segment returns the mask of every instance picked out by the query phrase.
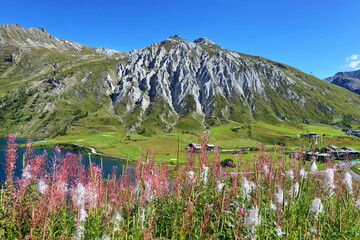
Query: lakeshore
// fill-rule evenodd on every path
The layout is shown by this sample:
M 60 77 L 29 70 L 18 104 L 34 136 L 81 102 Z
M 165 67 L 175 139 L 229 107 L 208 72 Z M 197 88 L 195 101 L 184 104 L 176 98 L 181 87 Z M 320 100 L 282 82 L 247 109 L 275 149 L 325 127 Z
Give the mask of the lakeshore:
M 61 148 L 61 154 L 68 152 L 75 154 L 82 154 L 83 163 L 87 168 L 89 165 L 89 158 L 88 153 L 91 153 L 91 162 L 99 166 L 101 165 L 101 160 L 102 160 L 104 176 L 110 175 L 114 166 L 118 168 L 117 174 L 119 177 L 122 173 L 122 169 L 124 169 L 128 166 L 129 167 L 135 167 L 135 161 L 127 161 L 123 158 L 100 153 L 92 154 L 90 149 L 86 147 L 78 146 L 71 144 L 66 144 L 62 143 L 56 144 L 37 144 L 41 142 L 33 142 L 33 151 L 35 155 L 42 155 L 45 151 L 47 155 L 47 161 L 52 161 L 52 159 L 55 155 L 55 151 L 52 150 L 57 146 Z M 19 143 L 17 151 L 18 155 L 17 160 L 15 164 L 14 175 L 16 177 L 21 177 L 22 173 L 23 163 L 22 159 L 25 152 L 26 148 L 25 149 L 26 138 L 17 138 L 15 142 Z M 7 146 L 6 144 L 7 138 L 2 137 L 0 140 L 0 147 L 2 151 L 0 155 L 0 163 L 5 166 L 5 154 L 4 150 L 5 150 Z M 5 181 L 5 173 L 3 168 L 0 168 L 0 182 Z

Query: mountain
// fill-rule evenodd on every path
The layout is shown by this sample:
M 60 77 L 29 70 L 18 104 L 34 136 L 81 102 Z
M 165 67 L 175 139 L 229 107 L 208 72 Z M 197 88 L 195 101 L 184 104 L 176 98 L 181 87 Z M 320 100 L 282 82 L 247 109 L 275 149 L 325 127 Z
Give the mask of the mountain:
M 345 72 L 341 72 L 337 73 L 333 76 L 325 79 L 324 80 L 332 83 L 336 85 L 347 89 L 358 94 L 360 94 L 360 70 L 356 70 L 358 71 Z
M 144 48 L 131 51 L 127 53 L 81 45 L 73 42 L 52 37 L 44 29 L 24 28 L 18 25 L 0 26 L 0 134 L 10 133 L 37 138 L 51 137 L 66 134 L 68 128 L 79 124 L 92 125 L 100 124 L 123 128 L 130 133 L 137 132 L 144 135 L 150 135 L 164 131 L 189 131 L 235 121 L 246 125 L 255 120 L 276 124 L 283 122 L 307 122 L 334 123 L 340 120 L 346 115 L 351 115 L 355 120 L 360 119 L 360 96 L 309 75 L 289 66 L 256 56 L 251 56 L 222 48 L 206 38 L 200 38 L 191 43 L 176 35 Z

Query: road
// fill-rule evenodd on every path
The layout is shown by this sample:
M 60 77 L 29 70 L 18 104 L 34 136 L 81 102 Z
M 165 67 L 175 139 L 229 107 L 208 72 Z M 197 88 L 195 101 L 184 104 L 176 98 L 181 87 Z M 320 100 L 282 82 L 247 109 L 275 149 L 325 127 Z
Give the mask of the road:
M 338 165 L 342 171 L 346 172 L 347 171 L 349 172 L 352 177 L 356 180 L 360 182 L 360 176 L 351 170 L 350 167 L 354 165 L 360 164 L 360 161 L 355 161 L 357 162 L 341 163 Z

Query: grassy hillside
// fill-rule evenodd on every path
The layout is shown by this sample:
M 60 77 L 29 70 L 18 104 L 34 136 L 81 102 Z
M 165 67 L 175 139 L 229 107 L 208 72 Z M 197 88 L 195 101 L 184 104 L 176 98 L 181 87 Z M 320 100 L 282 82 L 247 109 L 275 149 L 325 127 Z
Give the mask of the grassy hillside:
M 180 136 L 180 151 L 183 158 L 187 145 L 192 142 L 198 142 L 197 137 L 205 130 L 211 130 L 211 142 L 225 149 L 234 149 L 256 147 L 256 142 L 262 142 L 266 148 L 280 147 L 285 148 L 299 147 L 298 134 L 314 131 L 324 136 L 320 144 L 325 145 L 332 142 L 340 146 L 349 145 L 355 147 L 359 146 L 359 139 L 345 135 L 339 129 L 346 125 L 344 119 L 350 119 L 353 127 L 360 126 L 360 96 L 291 67 L 260 57 L 237 53 L 223 49 L 216 45 L 207 46 L 201 45 L 196 46 L 210 58 L 201 59 L 196 50 L 180 46 L 190 46 L 188 42 L 177 37 L 157 45 L 155 56 L 161 52 L 162 56 L 174 54 L 181 50 L 185 61 L 189 55 L 189 65 L 172 66 L 178 57 L 167 59 L 168 65 L 161 65 L 154 67 L 161 58 L 154 58 L 152 63 L 147 63 L 140 55 L 146 55 L 148 48 L 138 50 L 139 56 L 129 53 L 117 53 L 112 56 L 97 54 L 95 48 L 84 46 L 77 52 L 78 44 L 61 41 L 57 41 L 42 29 L 24 29 L 19 26 L 12 26 L 6 37 L 6 47 L 0 50 L 0 135 L 12 134 L 37 139 L 48 139 L 48 143 L 65 142 L 73 142 L 94 146 L 99 150 L 110 154 L 126 156 L 135 159 L 145 150 L 154 147 L 160 159 L 171 162 L 176 158 L 178 150 L 177 145 Z M 195 98 L 196 93 L 174 91 L 190 86 L 178 85 L 185 77 L 196 62 L 200 65 L 207 61 L 215 63 L 192 74 L 196 74 L 194 82 L 209 81 L 201 83 L 202 89 L 208 84 L 214 84 Z M 182 102 L 173 102 L 160 94 L 164 86 L 155 85 L 149 90 L 145 84 L 150 72 L 156 72 L 158 67 L 164 70 L 163 75 L 153 75 L 150 82 L 157 83 L 170 74 L 175 90 L 166 90 L 170 95 L 183 94 Z M 56 50 L 44 47 L 22 47 L 17 42 L 28 38 L 19 33 L 30 33 L 34 31 L 39 34 L 27 36 L 40 43 L 63 44 Z M 230 79 L 231 69 L 236 69 L 237 77 L 246 76 L 238 86 L 240 93 L 234 90 L 235 85 L 225 85 Z M 216 71 L 217 77 L 210 80 L 205 77 L 212 74 L 210 68 L 224 68 L 224 71 Z M 214 91 L 220 94 L 209 95 L 209 99 L 205 99 L 206 91 Z M 200 101 L 207 109 L 197 109 L 196 102 Z M 219 91 L 227 86 L 226 94 Z M 309 144 L 300 140 L 302 146 Z M 245 80 L 254 77 L 253 82 Z

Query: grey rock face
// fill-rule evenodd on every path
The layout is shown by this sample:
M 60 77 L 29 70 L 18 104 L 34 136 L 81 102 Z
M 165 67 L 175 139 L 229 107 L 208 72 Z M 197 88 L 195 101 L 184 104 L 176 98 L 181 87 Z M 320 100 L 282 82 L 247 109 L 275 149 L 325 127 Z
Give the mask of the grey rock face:
M 47 33 L 45 29 L 41 28 L 36 28 L 32 27 L 28 28 L 24 28 L 17 24 L 15 25 L 0 25 L 0 49 L 4 47 L 6 42 L 11 45 L 19 47 L 23 49 L 32 48 L 30 49 L 46 48 L 51 50 L 71 52 L 74 54 L 78 54 L 83 51 L 87 51 L 87 55 L 90 52 L 101 55 L 110 57 L 121 52 L 118 51 L 103 48 L 99 48 L 91 47 L 79 44 L 75 42 L 54 37 Z
M 193 95 L 195 102 L 195 114 L 205 117 L 212 116 L 215 105 L 214 97 L 224 98 L 227 103 L 223 110 L 225 119 L 231 103 L 231 98 L 241 99 L 243 106 L 251 106 L 254 112 L 254 104 L 256 95 L 269 102 L 270 98 L 267 92 L 269 88 L 276 92 L 279 87 L 287 91 L 281 97 L 297 102 L 301 105 L 305 104 L 305 99 L 293 91 L 290 87 L 296 85 L 295 81 L 284 74 L 279 67 L 269 62 L 261 61 L 254 61 L 235 52 L 222 49 L 206 38 L 200 38 L 192 42 L 185 41 L 178 36 L 173 36 L 161 42 L 153 44 L 145 48 L 129 52 L 129 59 L 126 65 L 120 64 L 118 68 L 118 79 L 117 86 L 112 96 L 114 103 L 120 103 L 128 100 L 127 111 L 131 113 L 139 104 L 144 111 L 150 102 L 154 102 L 159 97 L 164 99 L 175 114 L 185 110 L 185 99 L 186 95 Z M 210 46 L 210 50 L 204 48 Z
M 20 48 L 19 47 L 15 53 L 11 53 L 10 55 L 10 59 L 12 63 L 18 63 L 23 55 L 25 54 L 25 51 L 22 49 Z
M 200 38 L 199 38 L 195 40 L 194 39 L 194 43 L 208 46 L 212 46 L 216 45 L 215 43 L 208 39 L 204 37 Z
M 334 78 L 332 81 L 332 83 L 338 86 L 344 87 L 345 88 L 349 90 L 358 94 L 360 94 L 360 79 L 347 77 L 341 77 L 337 78 Z
M 99 54 L 109 57 L 113 56 L 114 55 L 118 54 L 121 52 L 112 49 L 108 49 L 101 47 L 100 48 L 96 48 L 96 52 Z
M 351 78 L 360 79 L 360 70 L 355 70 L 357 71 L 343 72 L 339 72 L 334 75 L 334 76 L 324 79 L 325 81 L 332 82 L 334 79 L 339 78 L 346 77 Z

